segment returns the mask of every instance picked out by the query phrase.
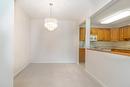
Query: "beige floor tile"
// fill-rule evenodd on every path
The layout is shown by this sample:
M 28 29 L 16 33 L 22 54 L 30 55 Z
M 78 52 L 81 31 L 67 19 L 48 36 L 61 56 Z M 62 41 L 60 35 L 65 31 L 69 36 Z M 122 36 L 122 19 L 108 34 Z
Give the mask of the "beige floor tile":
M 101 87 L 98 83 L 91 79 L 89 75 L 87 74 L 82 66 L 75 64 L 30 64 L 27 68 L 20 73 L 14 80 L 14 87 Z

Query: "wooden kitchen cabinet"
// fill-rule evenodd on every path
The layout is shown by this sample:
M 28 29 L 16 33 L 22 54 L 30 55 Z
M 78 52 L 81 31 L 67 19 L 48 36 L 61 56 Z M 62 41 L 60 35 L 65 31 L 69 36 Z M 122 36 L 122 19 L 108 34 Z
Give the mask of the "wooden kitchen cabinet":
M 91 31 L 91 35 L 97 35 L 97 40 L 100 41 L 110 41 L 110 29 L 106 28 L 92 28 Z
M 128 27 L 128 40 L 130 40 L 130 24 Z
M 124 29 L 125 28 L 121 27 L 119 29 L 119 39 L 120 41 L 124 41 Z
M 91 35 L 98 35 L 98 30 L 100 29 L 96 28 L 92 28 L 91 31 Z
M 125 27 L 120 27 L 119 30 L 119 40 L 122 41 L 126 41 L 130 40 L 130 26 L 123 26 Z
M 80 28 L 80 41 L 85 41 L 85 38 L 86 32 L 85 28 Z
M 126 25 L 124 28 L 123 26 L 123 32 L 124 30 L 123 36 L 124 34 L 124 40 L 127 40 L 128 38 L 128 27 Z
M 104 33 L 103 31 L 104 35 L 104 40 L 106 41 L 110 41 L 110 29 L 104 29 Z
M 124 30 L 123 34 L 124 36 L 124 40 L 127 40 L 125 41 L 130 40 L 130 26 L 126 26 L 124 27 L 123 28 L 123 32 Z
M 97 40 L 100 41 L 104 41 L 104 31 L 101 29 L 98 30 Z
M 121 49 L 111 49 L 111 51 L 113 54 L 117 54 L 121 55 L 130 56 L 130 50 L 127 50 L 123 49 L 125 50 Z
M 79 62 L 81 63 L 85 63 L 85 48 L 79 48 Z
M 91 35 L 97 35 L 97 40 L 100 41 L 126 41 L 130 40 L 130 25 L 128 26 L 126 26 L 118 28 L 110 28 L 112 29 L 108 28 L 92 28 L 91 31 Z
M 119 28 L 112 28 L 111 31 L 111 41 L 119 41 Z

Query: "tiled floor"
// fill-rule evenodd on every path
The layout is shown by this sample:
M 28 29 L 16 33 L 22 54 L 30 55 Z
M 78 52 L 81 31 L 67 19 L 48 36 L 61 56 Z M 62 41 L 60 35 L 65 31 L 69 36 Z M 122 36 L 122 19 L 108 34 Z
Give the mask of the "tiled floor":
M 89 75 L 87 74 L 82 66 L 75 64 L 30 64 L 27 68 L 20 73 L 14 80 L 14 87 L 101 87 L 98 83 L 91 79 Z
M 85 68 L 85 63 L 79 63 L 81 67 Z

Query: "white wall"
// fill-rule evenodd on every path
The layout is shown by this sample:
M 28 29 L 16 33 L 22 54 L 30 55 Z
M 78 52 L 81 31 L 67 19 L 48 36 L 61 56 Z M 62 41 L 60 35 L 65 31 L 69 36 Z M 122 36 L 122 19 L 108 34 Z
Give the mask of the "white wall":
M 79 29 L 78 24 L 74 21 L 59 21 L 57 30 L 52 32 L 48 31 L 44 26 L 44 20 L 37 19 L 33 19 L 35 20 L 32 20 L 31 25 L 32 32 L 31 33 L 31 39 L 32 47 L 31 45 L 32 55 L 32 62 L 37 63 L 75 63 L 77 62 L 79 45 L 79 41 L 78 37 L 79 31 L 78 33 Z
M 91 22 L 90 17 L 86 17 L 86 41 L 85 39 L 86 43 L 86 48 L 90 48 L 90 26 L 91 26 L 90 22 L 90 20 Z
M 87 71 L 91 74 L 105 86 L 103 87 L 130 87 L 130 57 L 128 56 L 119 55 L 115 54 L 108 53 L 96 51 L 88 50 L 87 53 L 87 57 L 86 61 L 87 59 L 86 67 Z
M 91 17 L 91 15 L 92 15 L 98 11 L 106 5 L 112 1 L 113 2 L 117 1 L 115 0 L 89 0 L 88 2 L 90 5 L 90 9 L 91 9 L 89 13 Z
M 12 72 L 13 60 L 12 49 L 13 41 L 12 43 L 13 39 L 13 35 L 12 37 L 13 33 L 13 0 L 0 0 L 0 87 L 13 87 L 13 82 L 12 82 L 13 80 L 12 75 L 13 77 Z
M 15 3 L 15 27 L 14 36 L 15 40 L 14 38 L 15 42 L 15 58 L 14 71 L 15 75 L 16 75 L 27 66 L 30 62 L 30 54 L 31 50 L 29 49 L 31 49 L 30 47 L 31 43 L 30 42 L 31 38 L 30 40 L 31 35 L 30 24 L 30 19 L 22 9 L 22 7 L 21 9 L 17 3 Z

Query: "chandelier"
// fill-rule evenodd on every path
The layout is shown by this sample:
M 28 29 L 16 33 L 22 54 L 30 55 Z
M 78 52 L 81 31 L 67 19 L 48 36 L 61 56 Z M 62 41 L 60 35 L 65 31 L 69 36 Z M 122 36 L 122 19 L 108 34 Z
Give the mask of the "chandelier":
M 45 19 L 44 21 L 44 25 L 49 31 L 53 31 L 58 27 L 58 23 L 57 19 L 53 18 L 52 15 L 52 9 L 53 3 L 49 3 L 50 9 L 50 17 Z

